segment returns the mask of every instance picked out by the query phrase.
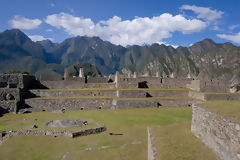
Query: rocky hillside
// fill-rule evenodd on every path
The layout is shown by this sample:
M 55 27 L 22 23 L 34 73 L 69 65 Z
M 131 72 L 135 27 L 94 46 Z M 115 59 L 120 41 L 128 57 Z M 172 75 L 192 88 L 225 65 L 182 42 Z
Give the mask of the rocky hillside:
M 142 72 L 145 74 L 147 73 L 151 75 L 155 75 L 157 71 L 162 75 L 168 75 L 172 74 L 176 77 L 190 77 L 202 79 L 211 79 L 216 78 L 226 80 L 230 80 L 231 83 L 237 83 L 240 79 L 240 48 L 235 46 L 230 43 L 217 44 L 210 39 L 206 39 L 193 45 L 188 48 L 181 47 L 185 52 L 180 53 L 176 54 L 163 56 L 156 59 L 148 63 L 144 68 Z M 179 46 L 176 50 L 180 50 Z
M 196 43 L 189 47 L 182 47 L 174 48 L 170 46 L 156 44 L 141 46 L 136 45 L 125 47 L 115 45 L 96 37 L 84 37 L 79 36 L 67 39 L 60 43 L 54 43 L 49 40 L 40 41 L 35 43 L 28 38 L 24 33 L 17 29 L 0 32 L 0 71 L 5 72 L 10 68 L 22 71 L 27 71 L 33 74 L 51 73 L 56 72 L 63 75 L 64 68 L 83 62 L 87 62 L 97 67 L 100 72 L 105 75 L 118 71 L 131 72 L 136 71 L 140 74 L 146 74 L 155 75 L 157 71 L 162 75 L 164 74 L 169 75 L 173 73 L 175 76 L 182 77 L 187 77 L 187 76 L 203 78 L 218 78 L 229 79 L 234 82 L 239 80 L 240 69 L 239 68 L 239 48 L 230 43 L 217 44 L 209 38 Z

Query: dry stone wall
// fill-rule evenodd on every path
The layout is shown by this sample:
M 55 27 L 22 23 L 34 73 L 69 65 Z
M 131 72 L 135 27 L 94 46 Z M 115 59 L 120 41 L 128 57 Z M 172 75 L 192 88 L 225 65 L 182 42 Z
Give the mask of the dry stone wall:
M 0 101 L 0 114 L 9 113 L 9 112 L 14 113 L 16 113 L 18 108 L 17 106 L 17 102 L 15 101 Z
M 61 90 L 63 91 L 59 90 L 60 91 L 56 90 L 51 91 L 47 90 L 31 90 L 31 93 L 37 96 L 38 97 L 54 97 L 63 96 L 61 97 L 68 96 L 116 96 L 116 91 L 114 90 L 100 90 L 102 91 L 94 90 Z
M 53 137 L 64 136 L 74 138 L 81 136 L 85 136 L 93 134 L 97 134 L 105 131 L 108 129 L 104 126 L 103 126 L 96 128 L 92 128 L 79 131 L 75 132 L 73 132 L 65 130 L 34 130 L 16 131 L 11 131 L 3 133 L 0 134 L 0 147 L 9 137 L 20 136 L 55 136 Z
M 32 84 L 32 82 L 34 82 L 35 81 L 35 77 L 30 75 L 14 74 L 0 74 L 0 88 L 30 88 Z
M 115 88 L 115 84 L 113 83 L 86 83 L 82 81 L 75 80 L 69 79 L 71 80 L 54 81 L 41 81 L 41 84 L 50 89 L 70 89 L 87 88 Z
M 16 88 L 0 88 L 0 101 L 7 100 L 20 100 L 20 89 Z
M 188 96 L 194 98 L 206 101 L 209 100 L 240 100 L 240 93 L 236 93 L 232 94 L 228 93 L 224 94 L 225 93 L 213 94 L 209 93 L 193 92 L 189 92 Z
M 216 153 L 220 159 L 225 160 L 240 160 L 240 124 L 239 122 L 235 122 L 229 119 L 227 119 L 215 113 L 209 111 L 203 108 L 197 106 L 193 106 L 192 109 L 193 114 L 192 115 L 192 121 L 191 130 L 199 139 Z
M 31 106 L 31 110 L 34 111 L 52 111 L 65 109 L 66 110 L 83 110 L 102 109 L 107 109 L 111 108 L 112 104 L 112 99 L 106 98 L 95 98 L 97 99 L 89 98 L 90 99 L 85 98 L 81 99 L 76 99 L 73 98 L 69 99 L 26 99 L 25 102 L 26 105 Z
M 190 84 L 187 85 L 187 88 L 189 88 L 193 90 L 204 92 L 229 92 L 229 87 L 227 83 L 219 80 L 213 79 L 215 80 L 192 80 Z

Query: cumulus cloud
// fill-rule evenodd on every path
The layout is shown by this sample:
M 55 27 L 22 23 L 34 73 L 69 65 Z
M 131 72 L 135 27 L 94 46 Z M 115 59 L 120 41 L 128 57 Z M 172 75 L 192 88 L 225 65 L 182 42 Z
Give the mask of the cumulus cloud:
M 160 45 L 163 44 L 167 46 L 171 46 L 176 49 L 176 48 L 180 46 L 178 45 L 173 45 L 166 42 L 156 42 Z
M 10 24 L 12 28 L 16 28 L 20 29 L 29 30 L 37 28 L 42 22 L 40 19 L 29 19 L 19 15 L 15 15 L 13 19 L 9 21 Z
M 145 17 L 137 17 L 132 20 L 123 20 L 119 17 L 115 16 L 105 21 L 99 21 L 98 23 L 94 23 L 90 18 L 76 17 L 66 13 L 60 13 L 47 16 L 45 22 L 59 29 L 63 28 L 68 34 L 76 36 L 78 35 L 83 36 L 83 35 L 90 36 L 98 36 L 115 44 L 119 44 L 124 46 L 128 45 L 137 44 L 142 45 L 140 44 L 148 43 L 149 44 L 161 41 L 165 38 L 168 38 L 172 36 L 172 33 L 178 31 L 184 34 L 189 34 L 194 32 L 198 32 L 206 28 L 207 24 L 201 20 L 195 19 L 187 19 L 181 15 L 174 16 L 168 13 L 165 13 L 159 16 L 151 17 L 153 18 Z
M 37 42 L 35 41 L 40 41 L 48 39 L 52 41 L 54 39 L 50 38 L 46 38 L 40 35 L 28 35 L 28 36 L 32 41 Z
M 240 44 L 240 32 L 236 33 L 238 34 L 231 34 L 233 35 L 225 34 L 217 34 L 218 37 L 224 39 L 232 41 L 236 43 Z
M 197 17 L 208 21 L 211 22 L 221 18 L 224 13 L 224 12 L 216 10 L 217 9 L 213 10 L 210 8 L 204 7 L 200 7 L 193 5 L 183 5 L 179 8 L 182 10 L 190 10 L 197 14 Z
M 232 25 L 228 28 L 231 30 L 233 30 L 237 28 L 240 28 L 240 24 L 235 24 L 237 25 Z

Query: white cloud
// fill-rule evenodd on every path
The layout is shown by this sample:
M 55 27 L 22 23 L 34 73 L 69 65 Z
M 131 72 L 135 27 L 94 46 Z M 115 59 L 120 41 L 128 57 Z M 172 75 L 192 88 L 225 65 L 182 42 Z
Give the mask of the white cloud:
M 240 27 L 240 24 L 235 24 L 237 25 L 232 25 L 228 28 L 231 30 L 233 30 Z
M 179 48 L 179 45 L 175 45 L 169 44 L 165 42 L 157 42 L 159 45 L 163 44 L 167 46 L 171 46 L 176 49 L 178 46 Z
M 52 32 L 54 30 L 50 29 L 45 30 L 48 32 Z
M 205 7 L 200 7 L 193 5 L 182 5 L 180 8 L 180 9 L 185 10 L 190 10 L 197 14 L 197 17 L 205 20 L 210 21 L 208 22 L 214 21 L 221 18 L 224 13 L 224 12 L 216 10 L 217 9 L 213 10 L 212 9 Z
M 123 20 L 119 17 L 115 16 L 105 21 L 100 21 L 95 24 L 91 19 L 87 18 L 79 17 L 75 17 L 69 14 L 65 13 L 60 13 L 47 16 L 45 22 L 59 29 L 63 28 L 68 34 L 76 36 L 78 35 L 83 36 L 83 35 L 92 36 L 98 36 L 104 40 L 107 40 L 115 44 L 119 44 L 124 46 L 129 45 L 136 44 L 140 45 L 145 43 L 149 44 L 161 41 L 165 38 L 168 38 L 172 36 L 172 33 L 178 31 L 184 34 L 189 34 L 194 32 L 198 32 L 206 28 L 207 24 L 201 20 L 195 19 L 187 19 L 181 15 L 174 16 L 168 13 L 165 13 L 159 16 L 153 17 L 152 18 L 146 17 L 136 17 L 132 20 Z
M 240 44 L 240 32 L 238 32 L 238 33 L 234 35 L 222 34 L 217 34 L 218 37 L 224 39 L 226 39 L 234 42 Z
M 55 7 L 55 4 L 53 3 L 48 4 L 52 7 Z
M 37 19 L 29 19 L 19 15 L 15 15 L 13 19 L 9 21 L 10 24 L 12 28 L 16 28 L 20 29 L 29 30 L 37 28 L 42 22 L 41 20 Z
M 51 38 L 46 38 L 40 35 L 28 35 L 28 36 L 32 41 L 37 42 L 35 41 L 40 41 L 48 39 L 52 41 L 54 40 Z

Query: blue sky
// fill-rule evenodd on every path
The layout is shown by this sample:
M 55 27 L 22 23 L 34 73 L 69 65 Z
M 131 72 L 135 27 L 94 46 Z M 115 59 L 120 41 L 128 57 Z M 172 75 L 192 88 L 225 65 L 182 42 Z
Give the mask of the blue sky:
M 155 42 L 169 44 L 177 46 L 180 45 L 187 46 L 206 38 L 210 38 L 217 42 L 224 42 L 228 41 L 238 45 L 240 44 L 240 21 L 239 17 L 240 13 L 240 0 L 234 0 L 169 0 L 165 1 L 157 0 L 123 0 L 119 1 L 109 0 L 1 0 L 0 5 L 0 31 L 13 28 L 19 28 L 29 36 L 34 41 L 48 38 L 55 42 L 60 42 L 67 38 L 79 35 L 98 36 L 115 44 L 119 44 L 125 46 L 135 44 L 141 45 L 145 43 L 150 44 Z

